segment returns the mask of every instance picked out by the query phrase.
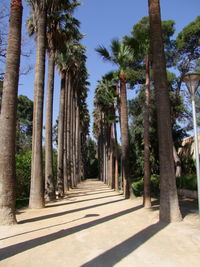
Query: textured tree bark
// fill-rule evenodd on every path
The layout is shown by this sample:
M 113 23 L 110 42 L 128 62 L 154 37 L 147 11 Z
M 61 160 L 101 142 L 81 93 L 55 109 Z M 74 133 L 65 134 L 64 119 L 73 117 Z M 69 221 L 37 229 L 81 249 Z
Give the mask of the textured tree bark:
M 77 183 L 80 183 L 81 179 L 80 181 L 80 167 L 79 163 L 80 165 L 79 159 L 80 161 L 79 156 L 80 151 L 79 146 L 79 139 L 80 133 L 79 135 L 80 129 L 80 122 L 79 109 L 78 100 L 75 101 L 77 101 L 76 106 L 76 124 L 75 141 L 75 148 L 76 146 L 75 155 L 76 167 L 75 171 Z
M 39 13 L 38 18 L 38 28 L 36 46 L 37 44 L 36 61 L 35 70 L 34 93 L 33 121 L 32 147 L 32 155 L 31 178 L 30 194 L 29 203 L 29 208 L 44 208 L 44 182 L 42 160 L 43 162 L 42 147 L 42 140 L 43 118 L 43 113 L 44 91 L 45 64 L 46 40 L 46 10 L 38 10 Z
M 21 40 L 21 36 L 22 14 L 23 9 L 21 1 L 11 1 L 10 18 L 7 53 L 6 60 L 6 67 L 3 88 L 3 93 L 1 110 L 0 119 L 0 156 L 0 225 L 16 224 L 15 207 L 16 198 L 15 191 L 16 178 L 15 169 L 15 149 L 16 127 L 16 119 L 17 97 L 18 90 L 19 70 L 20 62 Z
M 118 157 L 119 159 L 118 152 L 118 147 L 117 134 L 116 123 L 114 123 L 114 127 L 115 139 L 115 190 L 118 191 L 119 189 L 119 179 L 118 164 Z
M 69 110 L 68 103 L 69 91 L 70 87 L 69 85 L 70 81 L 70 77 L 67 73 L 66 76 L 65 87 L 66 85 L 65 92 L 65 101 L 64 120 L 64 149 L 63 162 L 63 166 L 64 184 L 64 194 L 68 194 L 67 193 L 69 189 L 68 176 L 68 145 L 67 140 L 68 136 L 67 127 L 67 121 Z
M 173 157 L 173 145 L 171 127 L 170 107 L 169 98 L 169 93 L 167 85 L 166 64 L 165 65 L 164 49 L 162 37 L 161 19 L 160 12 L 160 7 L 159 0 L 149 0 L 150 33 L 151 46 L 152 50 L 153 62 L 153 74 L 156 96 L 157 117 L 158 123 L 159 148 L 160 170 L 160 220 L 167 222 L 176 222 L 182 219 L 180 212 L 176 187 L 175 178 L 174 164 Z
M 71 75 L 72 74 L 68 73 L 68 86 L 67 103 L 67 111 L 66 126 L 67 138 L 66 142 L 67 142 L 66 146 L 67 152 L 67 173 L 68 187 L 71 187 L 72 185 L 70 165 L 71 167 L 71 153 L 70 149 L 71 137 L 71 96 L 72 92 Z
M 176 149 L 174 145 L 173 146 L 173 154 L 175 165 L 175 174 L 176 178 L 181 177 L 181 170 L 182 172 L 181 166 L 181 162 Z
M 74 184 L 76 188 L 78 182 L 77 180 L 76 171 L 77 166 L 76 165 L 76 134 L 77 122 L 76 118 L 77 112 L 77 92 L 76 88 L 74 88 L 74 92 L 73 107 L 74 105 L 73 119 L 74 123 L 73 124 L 73 168 Z
M 45 197 L 47 201 L 50 201 L 55 199 L 55 189 L 53 179 L 53 157 L 52 136 L 52 129 L 53 109 L 53 103 L 54 83 L 55 62 L 55 52 L 53 51 L 49 53 L 48 72 L 48 82 L 47 86 L 46 107 L 46 114 L 45 135 Z
M 113 133 L 113 122 L 110 127 L 110 168 L 111 184 L 111 188 L 114 189 L 115 187 L 115 178 L 114 173 L 115 175 L 114 168 L 114 153 L 113 149 L 114 151 L 113 142 L 114 139 L 113 136 L 114 138 Z
M 70 171 L 71 183 L 71 187 L 74 188 L 75 186 L 74 180 L 73 163 L 73 123 L 74 125 L 73 117 L 74 113 L 73 115 L 74 110 L 73 101 L 74 96 L 73 85 L 72 87 L 71 90 L 72 88 L 70 99 Z
M 64 120 L 65 100 L 65 86 L 66 72 L 64 71 L 62 71 L 61 76 L 61 81 L 60 100 L 59 112 L 58 131 L 58 149 L 57 168 L 57 187 L 58 195 L 61 197 L 65 196 L 64 195 L 64 183 L 63 168 L 63 164 L 64 144 Z
M 149 63 L 149 56 L 146 56 L 146 75 L 145 94 L 144 114 L 144 187 L 143 204 L 145 208 L 149 208 L 151 207 L 150 182 L 150 175 L 151 177 L 150 170 L 150 153 L 149 130 L 149 120 L 150 114 L 149 116 L 150 108 L 150 82 Z
M 101 181 L 104 181 L 104 168 L 103 170 L 104 162 L 104 152 L 103 137 L 103 126 L 102 117 L 102 113 L 101 111 L 100 128 L 100 136 L 99 140 L 100 144 L 100 157 L 99 155 L 100 163 L 100 167 L 99 171 L 100 173 L 100 177 Z
M 131 187 L 130 179 L 129 175 L 129 142 L 128 123 L 128 119 L 127 102 L 126 85 L 126 81 L 125 74 L 121 69 L 120 76 L 120 97 L 121 101 L 120 114 L 121 120 L 120 118 L 121 123 L 121 127 L 122 147 L 122 169 L 124 184 L 124 194 L 125 198 L 129 198 L 133 193 L 130 187 Z

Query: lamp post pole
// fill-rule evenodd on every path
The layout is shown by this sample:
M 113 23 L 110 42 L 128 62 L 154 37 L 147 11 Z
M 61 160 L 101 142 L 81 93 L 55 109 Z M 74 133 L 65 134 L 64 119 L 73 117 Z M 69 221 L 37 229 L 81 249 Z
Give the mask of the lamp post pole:
M 197 184 L 198 200 L 199 214 L 200 216 L 200 172 L 199 153 L 198 137 L 197 128 L 196 110 L 195 103 L 195 94 L 197 89 L 199 85 L 200 77 L 200 73 L 189 73 L 184 76 L 183 80 L 186 84 L 188 88 L 189 92 L 191 96 L 192 104 L 193 123 L 194 134 L 195 148 L 196 167 L 197 180 Z
M 199 156 L 199 152 L 198 137 L 197 128 L 196 111 L 195 104 L 194 95 L 191 96 L 192 100 L 192 105 L 193 121 L 194 134 L 195 144 L 195 149 L 196 165 L 197 181 L 198 197 L 199 213 L 200 215 L 200 171 Z

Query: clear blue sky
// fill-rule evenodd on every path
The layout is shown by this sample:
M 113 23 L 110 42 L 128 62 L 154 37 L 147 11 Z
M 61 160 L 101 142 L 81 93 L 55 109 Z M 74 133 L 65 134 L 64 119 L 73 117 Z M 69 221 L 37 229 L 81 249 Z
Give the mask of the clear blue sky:
M 137 23 L 141 18 L 148 15 L 148 1 L 146 0 L 82 0 L 83 3 L 74 14 L 76 18 L 80 20 L 81 24 L 81 32 L 86 35 L 83 42 L 87 49 L 87 66 L 90 77 L 89 80 L 91 84 L 88 96 L 88 103 L 89 109 L 92 113 L 93 105 L 93 98 L 97 80 L 101 79 L 101 76 L 107 72 L 114 69 L 114 66 L 107 63 L 102 62 L 101 58 L 96 54 L 95 49 L 100 43 L 108 47 L 112 38 L 121 38 L 122 36 L 130 34 L 133 25 Z M 160 0 L 162 20 L 173 19 L 176 23 L 176 34 L 180 32 L 184 27 L 198 16 L 200 12 L 200 0 Z M 22 76 L 20 80 L 19 94 L 24 94 L 33 99 L 34 70 L 26 76 Z M 59 92 L 60 84 L 58 74 L 55 81 L 55 94 L 54 117 L 54 122 L 57 117 L 59 100 Z M 34 64 L 35 60 L 35 55 L 33 51 L 32 57 L 27 61 L 23 57 L 21 61 L 22 65 L 30 63 Z M 29 12 L 25 2 L 24 4 L 24 23 Z M 31 45 L 34 49 L 34 39 L 32 39 Z M 129 92 L 129 99 L 132 93 Z

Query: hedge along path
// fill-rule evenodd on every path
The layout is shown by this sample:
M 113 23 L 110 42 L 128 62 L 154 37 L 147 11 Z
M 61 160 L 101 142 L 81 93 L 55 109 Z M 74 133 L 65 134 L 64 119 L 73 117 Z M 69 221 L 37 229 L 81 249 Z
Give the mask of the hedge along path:
M 190 211 L 194 208 L 192 202 L 187 200 L 183 200 L 185 216 L 183 222 L 169 225 L 158 222 L 158 202 L 154 199 L 152 209 L 144 209 L 142 206 L 142 198 L 137 198 L 134 200 L 124 200 L 123 196 L 112 190 L 100 181 L 93 179 L 84 182 L 78 185 L 77 189 L 71 190 L 66 198 L 53 202 L 47 204 L 45 209 L 29 210 L 31 209 L 20 209 L 17 214 L 17 219 L 19 223 L 17 225 L 0 227 L 0 267 L 4 266 L 37 267 L 46 265 L 51 266 L 68 267 L 87 266 L 134 266 L 154 266 L 177 266 L 186 267 L 191 266 L 195 267 L 199 266 L 200 244 L 200 222 L 197 214 Z

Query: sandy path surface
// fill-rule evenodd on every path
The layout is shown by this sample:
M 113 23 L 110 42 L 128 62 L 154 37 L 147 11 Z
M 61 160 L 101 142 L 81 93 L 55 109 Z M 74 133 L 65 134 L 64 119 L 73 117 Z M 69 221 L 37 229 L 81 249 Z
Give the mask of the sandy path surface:
M 8 226 L 0 227 L 0 267 L 32 267 L 57 266 L 74 267 L 81 266 L 85 267 L 120 266 L 124 267 L 129 266 L 146 267 L 151 266 L 158 267 L 162 266 L 177 267 L 200 267 L 200 222 L 197 214 L 187 214 L 182 223 L 166 224 L 158 222 L 158 207 L 155 201 L 152 210 L 143 209 L 141 205 L 141 197 L 134 200 L 124 200 L 123 196 L 110 189 L 100 181 L 92 180 L 88 180 L 79 185 L 77 189 L 73 189 L 65 199 L 52 203 L 48 203 L 45 209 L 35 210 L 23 209 L 19 210 L 17 217 L 19 224 L 12 226 Z

